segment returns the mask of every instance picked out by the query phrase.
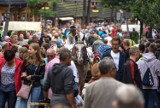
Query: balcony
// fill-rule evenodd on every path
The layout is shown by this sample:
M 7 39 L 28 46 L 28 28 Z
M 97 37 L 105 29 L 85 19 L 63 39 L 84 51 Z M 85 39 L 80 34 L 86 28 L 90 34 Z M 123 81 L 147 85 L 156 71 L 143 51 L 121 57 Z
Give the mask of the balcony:
M 26 0 L 0 0 L 0 5 L 8 5 L 9 3 L 9 2 L 13 5 L 26 4 Z

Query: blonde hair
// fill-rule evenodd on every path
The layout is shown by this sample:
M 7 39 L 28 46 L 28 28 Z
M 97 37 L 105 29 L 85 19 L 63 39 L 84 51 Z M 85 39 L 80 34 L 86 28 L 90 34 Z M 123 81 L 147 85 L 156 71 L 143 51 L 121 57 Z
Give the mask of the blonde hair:
M 99 75 L 100 75 L 99 64 L 100 63 L 95 63 L 92 67 L 91 72 L 92 76 Z
M 36 65 L 39 65 L 43 63 L 43 61 L 41 57 L 40 47 L 39 44 L 35 43 L 31 43 L 33 44 L 30 44 L 30 48 L 31 47 L 38 52 L 36 52 L 36 58 L 35 58 L 37 62 L 36 61 Z M 29 56 L 28 61 L 29 64 L 32 63 L 33 57 L 31 56 Z

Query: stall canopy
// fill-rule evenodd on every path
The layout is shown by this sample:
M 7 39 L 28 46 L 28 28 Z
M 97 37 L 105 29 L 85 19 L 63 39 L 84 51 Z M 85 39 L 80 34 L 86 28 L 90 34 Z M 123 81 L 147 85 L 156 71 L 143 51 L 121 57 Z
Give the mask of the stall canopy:
M 41 31 L 42 27 L 41 26 L 41 22 L 29 22 L 15 21 L 10 21 L 9 24 L 8 30 L 19 31 Z M 3 29 L 5 24 L 5 22 L 3 25 Z
M 63 21 L 71 20 L 75 19 L 72 17 L 60 17 L 62 18 L 58 18 Z

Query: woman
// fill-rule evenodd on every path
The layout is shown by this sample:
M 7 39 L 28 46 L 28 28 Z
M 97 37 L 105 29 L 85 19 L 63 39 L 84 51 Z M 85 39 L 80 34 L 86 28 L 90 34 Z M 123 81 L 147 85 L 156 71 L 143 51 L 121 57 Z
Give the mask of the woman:
M 40 48 L 38 44 L 37 43 L 33 43 L 31 44 L 30 44 L 28 52 L 29 52 L 29 56 L 28 59 L 24 60 L 21 71 L 21 76 L 24 84 L 31 85 L 32 85 L 30 93 L 31 97 L 31 102 L 38 102 L 41 94 L 41 87 L 42 89 L 41 85 L 40 80 L 43 79 L 45 70 L 45 64 L 41 57 L 40 52 Z M 27 105 L 28 99 L 21 99 L 21 108 L 27 108 Z
M 46 58 L 46 52 L 50 47 L 51 46 L 47 43 L 43 43 L 41 46 L 41 54 L 43 58 Z
M 18 58 L 15 57 L 15 52 L 11 50 L 5 50 L 4 55 L 4 57 L 0 58 L 0 108 L 5 108 L 5 104 L 7 101 L 8 105 L 8 108 L 13 108 L 15 106 L 17 97 L 16 96 L 16 92 L 17 94 L 21 86 L 20 70 L 22 65 L 22 61 Z
M 19 58 L 22 60 L 26 60 L 24 59 L 28 57 L 28 49 L 25 47 L 21 47 L 19 50 Z

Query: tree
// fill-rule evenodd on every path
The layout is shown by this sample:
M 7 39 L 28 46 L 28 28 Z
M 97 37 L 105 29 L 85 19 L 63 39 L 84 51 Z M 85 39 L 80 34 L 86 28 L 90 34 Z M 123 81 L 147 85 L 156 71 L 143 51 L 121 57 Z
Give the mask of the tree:
M 35 15 L 41 16 L 44 17 L 44 15 L 48 17 L 50 17 L 54 15 L 54 11 L 52 10 L 53 8 L 53 2 L 54 4 L 56 0 L 47 0 L 47 3 L 46 0 L 45 1 L 43 0 L 26 0 L 27 4 L 28 2 L 29 12 L 32 17 L 33 22 L 35 19 Z M 48 8 L 49 9 L 45 9 L 43 10 L 42 8 L 43 6 L 47 6 Z
M 113 14 L 115 7 L 119 5 L 119 1 L 121 0 L 101 0 L 101 5 L 102 5 L 111 9 L 111 17 L 110 15 L 112 22 L 114 19 Z
M 139 19 L 142 24 L 144 23 L 150 26 L 150 33 L 149 33 L 151 36 L 152 29 L 159 20 L 160 18 L 160 6 L 159 8 L 160 3 L 159 0 L 132 0 L 131 4 L 130 5 L 130 9 L 133 15 Z

